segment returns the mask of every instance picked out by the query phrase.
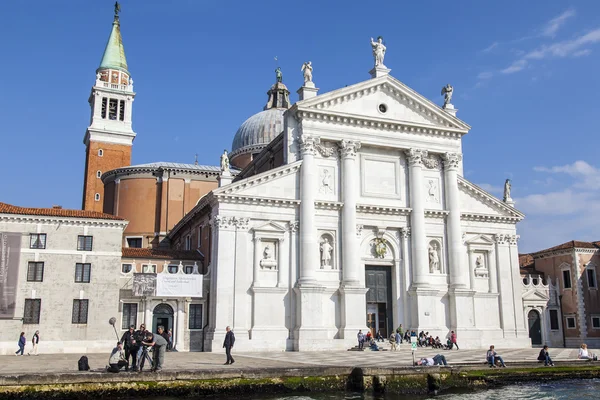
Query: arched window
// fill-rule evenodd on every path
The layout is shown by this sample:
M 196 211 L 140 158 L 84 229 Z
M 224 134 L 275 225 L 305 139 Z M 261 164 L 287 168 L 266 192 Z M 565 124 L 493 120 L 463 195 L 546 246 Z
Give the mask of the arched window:
M 100 201 L 100 195 L 101 194 L 97 193 L 95 195 L 95 201 Z
M 97 178 L 101 178 L 102 173 L 99 169 L 97 172 Z
M 103 151 L 104 150 L 100 149 L 98 151 L 98 156 L 101 157 L 103 156 Z

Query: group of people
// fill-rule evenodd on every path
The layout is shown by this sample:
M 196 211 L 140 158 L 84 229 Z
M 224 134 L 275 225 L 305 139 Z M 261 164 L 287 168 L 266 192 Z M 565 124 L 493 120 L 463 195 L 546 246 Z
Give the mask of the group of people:
M 157 333 L 152 333 L 146 329 L 145 324 L 141 324 L 139 330 L 135 330 L 135 326 L 130 326 L 128 330 L 124 333 L 109 357 L 109 365 L 106 371 L 118 373 L 121 369 L 136 371 L 143 371 L 147 360 L 151 365 L 151 370 L 156 372 L 161 371 L 164 363 L 164 355 L 167 349 L 169 342 L 169 334 L 165 331 L 163 326 L 158 326 Z M 151 350 L 153 357 L 148 354 Z
M 457 342 L 457 334 L 452 330 L 447 337 L 446 343 L 444 345 L 438 335 L 435 338 L 427 332 L 422 331 L 417 335 L 416 331 L 412 330 L 404 331 L 401 323 L 394 333 L 391 334 L 389 340 L 391 344 L 399 345 L 405 341 L 409 343 L 416 341 L 418 347 L 427 347 L 450 350 L 454 348 L 459 349 Z M 377 337 L 381 336 L 378 330 Z
M 32 345 L 32 350 L 27 353 L 30 357 L 31 355 L 38 356 L 38 347 L 40 338 L 39 331 L 40 330 L 36 330 L 33 336 L 31 341 Z M 23 356 L 27 342 L 26 335 L 25 337 L 25 332 L 21 332 L 18 342 L 18 349 L 15 353 L 16 356 Z

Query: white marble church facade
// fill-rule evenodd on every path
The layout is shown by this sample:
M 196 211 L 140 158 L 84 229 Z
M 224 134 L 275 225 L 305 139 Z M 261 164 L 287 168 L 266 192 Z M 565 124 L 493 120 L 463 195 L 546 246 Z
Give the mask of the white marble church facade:
M 457 332 L 461 348 L 482 348 L 490 345 L 518 347 L 530 346 L 524 319 L 518 257 L 516 225 L 524 216 L 508 202 L 499 200 L 463 178 L 462 138 L 471 128 L 455 116 L 456 111 L 450 103 L 441 108 L 392 77 L 383 66 L 372 70 L 372 79 L 318 96 L 311 82 L 299 90 L 301 100 L 284 113 L 283 165 L 232 183 L 228 176 L 222 176 L 221 187 L 205 196 L 186 218 L 213 225 L 206 349 L 220 350 L 222 329 L 229 325 L 235 330 L 238 350 L 295 350 L 344 349 L 355 345 L 357 331 L 374 327 L 389 335 L 398 325 L 444 337 L 452 330 Z

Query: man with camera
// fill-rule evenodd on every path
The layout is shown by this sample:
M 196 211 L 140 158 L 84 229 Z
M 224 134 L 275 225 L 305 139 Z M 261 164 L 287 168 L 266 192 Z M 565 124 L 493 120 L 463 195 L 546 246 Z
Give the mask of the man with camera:
M 135 364 L 133 364 L 133 370 L 137 371 L 142 369 L 146 358 L 149 358 L 145 346 L 142 345 L 142 343 L 145 339 L 147 330 L 144 324 L 140 324 L 140 329 L 134 332 L 133 337 L 135 342 L 131 350 L 132 354 L 135 354 L 136 360 Z
M 163 338 L 164 326 L 158 326 L 158 334 L 152 334 L 151 332 L 147 332 L 145 341 L 142 342 L 143 345 L 153 347 L 153 366 L 152 371 L 157 372 L 161 371 L 164 361 L 164 357 L 166 349 L 168 342 Z

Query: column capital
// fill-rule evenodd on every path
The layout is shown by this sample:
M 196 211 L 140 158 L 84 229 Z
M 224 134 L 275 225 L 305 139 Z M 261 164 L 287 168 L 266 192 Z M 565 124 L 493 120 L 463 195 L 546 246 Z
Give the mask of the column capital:
M 316 155 L 316 145 L 320 143 L 320 138 L 310 135 L 303 133 L 299 138 L 298 142 L 299 142 L 302 155 Z
M 423 164 L 423 159 L 427 157 L 428 156 L 428 152 L 427 150 L 411 148 L 412 149 L 405 150 L 405 153 L 411 166 L 422 166 Z
M 500 245 L 509 245 L 516 246 L 518 241 L 520 237 L 520 235 L 508 234 L 497 234 L 493 236 L 495 243 L 499 244 Z
M 406 239 L 410 236 L 411 232 L 410 227 L 404 227 L 400 228 L 400 235 L 402 239 Z
M 357 153 L 361 146 L 361 142 L 359 141 L 346 140 L 344 139 L 339 143 L 340 151 L 343 159 L 344 158 L 355 158 Z
M 299 229 L 299 221 L 289 221 L 288 224 L 288 228 L 290 232 L 294 233 L 298 231 Z
M 462 154 L 458 153 L 450 153 L 448 152 L 442 155 L 442 156 L 444 167 L 448 170 L 454 170 L 458 169 L 460 161 L 462 160 Z

